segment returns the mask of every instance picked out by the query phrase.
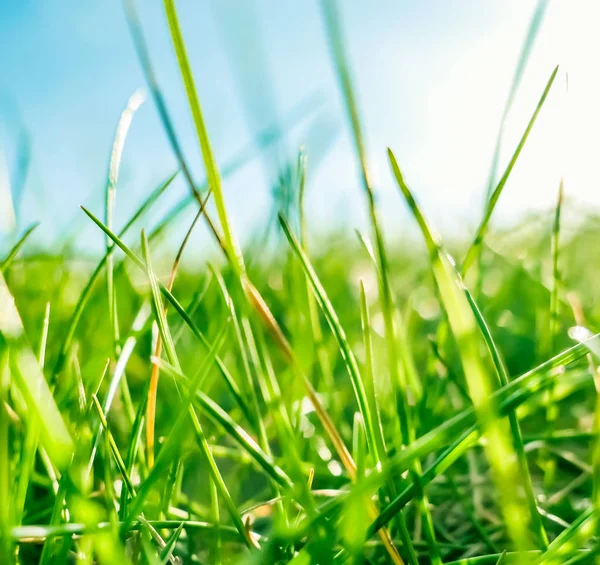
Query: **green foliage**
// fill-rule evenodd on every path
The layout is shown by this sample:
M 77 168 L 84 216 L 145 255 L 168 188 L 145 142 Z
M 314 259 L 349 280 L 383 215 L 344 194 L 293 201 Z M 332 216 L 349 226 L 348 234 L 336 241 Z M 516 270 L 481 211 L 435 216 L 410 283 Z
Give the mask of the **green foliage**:
M 501 178 L 491 191 L 472 243 L 439 240 L 417 204 L 418 187 L 408 188 L 395 155 L 389 153 L 393 176 L 426 245 L 387 241 L 379 218 L 357 100 L 339 18 L 333 2 L 323 1 L 326 28 L 359 162 L 373 241 L 343 233 L 311 240 L 310 220 L 301 209 L 311 171 L 305 152 L 290 156 L 279 189 L 286 194 L 280 237 L 269 247 L 259 237 L 240 249 L 226 204 L 226 177 L 254 155 L 245 151 L 220 171 L 213 152 L 173 0 L 164 0 L 165 14 L 206 171 L 206 185 L 196 187 L 171 123 L 132 3 L 126 2 L 128 19 L 150 90 L 190 193 L 153 224 L 145 214 L 158 209 L 177 172 L 158 186 L 120 229 L 115 224 L 117 173 L 126 131 L 139 98 L 133 97 L 121 118 L 111 156 L 105 199 L 105 221 L 83 208 L 107 245 L 95 268 L 79 268 L 75 251 L 37 253 L 29 239 L 34 227 L 17 236 L 0 259 L 0 563 L 148 564 L 211 563 L 277 564 L 390 563 L 474 565 L 588 563 L 598 554 L 600 415 L 596 364 L 600 346 L 600 310 L 592 270 L 599 258 L 590 243 L 600 236 L 598 219 L 588 214 L 574 230 L 564 219 L 572 212 L 561 187 L 557 207 L 507 231 L 493 229 L 492 215 L 537 120 L 557 74 L 555 68 Z M 174 253 L 161 234 L 175 231 L 186 208 L 214 197 L 218 223 L 198 207 L 227 262 L 189 267 L 178 253 L 169 282 L 162 279 Z M 547 2 L 540 1 L 532 22 L 507 103 L 509 111 Z M 145 430 L 152 367 L 160 369 L 152 459 Z M 475 284 L 461 278 L 472 264 L 478 266 Z M 458 268 L 447 249 L 466 257 Z

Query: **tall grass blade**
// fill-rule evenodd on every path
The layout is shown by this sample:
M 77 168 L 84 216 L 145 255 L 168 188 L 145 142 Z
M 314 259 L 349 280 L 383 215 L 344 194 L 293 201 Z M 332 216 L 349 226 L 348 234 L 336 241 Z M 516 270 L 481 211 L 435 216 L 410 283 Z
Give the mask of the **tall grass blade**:
M 154 434 L 155 424 L 156 402 L 158 390 L 159 370 L 157 365 L 153 363 L 148 395 L 146 421 L 146 436 L 148 456 L 148 464 L 152 467 L 154 460 Z M 182 257 L 185 248 L 198 221 L 202 214 L 204 208 L 202 206 L 198 211 L 186 233 L 177 253 L 172 267 L 167 289 L 172 291 L 177 273 Z M 159 333 L 155 347 L 154 353 L 155 357 L 160 357 L 162 350 L 162 339 Z M 164 314 L 166 315 L 167 310 L 165 306 Z
M 245 271 L 244 261 L 226 211 L 225 202 L 221 184 L 221 179 L 209 140 L 193 77 L 179 23 L 174 0 L 164 0 L 164 6 L 173 44 L 176 54 L 189 105 L 201 150 L 209 187 L 213 194 L 219 218 L 224 234 L 224 240 L 225 248 L 235 270 L 240 274 Z
M 505 123 L 511 109 L 526 69 L 527 64 L 540 29 L 550 0 L 538 0 L 523 44 L 508 96 L 504 107 L 498 132 L 489 176 L 488 186 L 486 194 L 486 205 L 492 194 L 496 180 L 499 157 L 504 134 Z
M 479 349 L 479 338 L 477 334 L 477 323 L 464 292 L 464 287 L 452 261 L 436 241 L 403 177 L 393 153 L 388 150 L 391 166 L 398 185 L 410 209 L 422 232 L 432 264 L 432 269 L 442 301 L 447 313 L 449 323 L 455 337 L 473 405 L 484 431 L 487 441 L 485 450 L 492 469 L 501 500 L 501 505 L 508 531 L 518 550 L 523 551 L 529 548 L 529 530 L 532 516 L 515 490 L 515 485 L 522 484 L 516 456 L 510 434 L 500 417 L 497 403 L 491 400 L 491 394 L 497 388 L 489 377 L 488 369 L 482 361 Z
M 488 202 L 482 219 L 478 227 L 473 241 L 469 247 L 462 265 L 461 273 L 464 277 L 468 270 L 478 256 L 493 212 L 501 194 L 518 159 L 541 110 L 546 100 L 558 72 L 558 65 L 553 71 L 547 83 L 531 118 L 500 180 L 491 195 Z
M 518 459 L 519 469 L 532 522 L 532 528 L 541 549 L 545 549 L 548 545 L 548 538 L 538 508 L 524 446 L 522 434 L 516 411 L 508 411 L 508 418 L 513 439 L 514 446 Z M 510 381 L 508 373 L 497 346 L 493 338 L 490 330 L 470 291 L 464 290 L 493 363 L 500 388 L 508 385 Z
M 289 243 L 302 265 L 306 275 L 310 282 L 316 299 L 324 314 L 336 339 L 350 377 L 359 408 L 364 421 L 367 434 L 368 443 L 376 462 L 380 464 L 383 456 L 378 450 L 377 433 L 372 419 L 371 412 L 363 382 L 359 372 L 358 366 L 343 329 L 327 295 L 303 250 L 293 234 L 289 225 L 284 217 L 280 215 L 280 222 Z M 396 563 L 403 563 L 386 530 L 381 530 L 382 540 L 392 559 Z M 371 503 L 366 506 L 370 514 L 377 513 Z M 356 480 L 356 466 L 351 477 Z
M 126 106 L 121 115 L 118 123 L 112 147 L 108 170 L 108 175 L 105 193 L 105 221 L 109 229 L 113 229 L 113 223 L 116 201 L 116 195 L 119 172 L 125 140 L 135 112 L 140 107 L 144 100 L 143 92 L 137 90 L 129 99 Z M 114 243 L 107 236 L 106 241 L 106 268 L 109 319 L 111 323 L 116 354 L 119 340 L 119 330 L 117 310 L 116 293 L 114 286 L 114 264 L 111 249 Z

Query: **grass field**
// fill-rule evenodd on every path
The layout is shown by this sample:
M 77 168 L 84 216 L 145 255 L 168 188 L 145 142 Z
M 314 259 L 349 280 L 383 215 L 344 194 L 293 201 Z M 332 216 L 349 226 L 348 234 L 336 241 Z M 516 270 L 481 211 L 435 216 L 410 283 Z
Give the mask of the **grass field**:
M 557 76 L 557 69 L 540 88 L 540 98 L 504 171 L 492 171 L 487 203 L 471 241 L 450 241 L 451 256 L 419 209 L 418 195 L 390 149 L 387 156 L 398 187 L 398 211 L 409 210 L 421 240 L 392 241 L 382 230 L 375 189 L 370 180 L 358 104 L 334 4 L 323 2 L 332 55 L 353 136 L 370 225 L 368 233 L 331 233 L 316 239 L 302 206 L 311 157 L 302 151 L 290 160 L 275 203 L 280 212 L 262 232 L 240 246 L 221 181 L 229 170 L 216 165 L 173 1 L 164 0 L 165 12 L 206 174 L 204 186 L 193 181 L 151 64 L 133 4 L 126 2 L 131 30 L 151 93 L 180 168 L 159 184 L 124 225 L 114 225 L 120 156 L 139 98 L 134 94 L 119 123 L 107 177 L 104 210 L 81 210 L 106 240 L 106 254 L 99 259 L 78 251 L 36 251 L 26 230 L 2 253 L 0 271 L 0 563 L 43 564 L 311 563 L 536 564 L 593 563 L 600 558 L 597 520 L 600 497 L 600 406 L 597 391 L 600 310 L 594 278 L 600 218 L 569 201 L 557 185 L 557 208 L 531 216 L 506 230 L 490 229 L 493 214 Z M 183 257 L 195 254 L 187 239 L 194 229 L 208 229 L 220 254 L 199 269 L 179 268 Z M 189 196 L 165 212 L 164 199 L 176 177 L 189 183 Z M 534 17 L 512 89 L 517 89 L 539 22 Z M 178 247 L 169 246 L 184 220 L 197 211 Z M 163 218 L 150 223 L 150 212 Z

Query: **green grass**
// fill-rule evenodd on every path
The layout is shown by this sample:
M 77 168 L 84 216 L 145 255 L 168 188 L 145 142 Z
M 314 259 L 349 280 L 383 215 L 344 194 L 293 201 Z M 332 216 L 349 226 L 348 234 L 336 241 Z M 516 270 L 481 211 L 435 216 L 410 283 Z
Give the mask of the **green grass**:
M 544 119 L 544 104 L 559 70 L 553 71 L 500 180 L 495 180 L 499 152 L 493 157 L 489 196 L 472 240 L 441 242 L 418 204 L 420 190 L 403 177 L 401 156 L 387 150 L 398 191 L 398 215 L 407 209 L 420 240 L 396 242 L 382 228 L 357 97 L 339 14 L 332 2 L 323 1 L 323 16 L 353 141 L 369 218 L 369 234 L 333 233 L 314 239 L 303 205 L 311 173 L 311 155 L 300 148 L 281 173 L 278 236 L 268 247 L 260 236 L 240 246 L 229 210 L 226 177 L 278 139 L 267 132 L 220 169 L 214 155 L 173 0 L 164 0 L 165 15 L 206 174 L 206 184 L 196 183 L 180 146 L 132 1 L 125 1 L 130 28 L 151 93 L 179 168 L 152 191 L 122 227 L 115 224 L 119 165 L 129 125 L 140 99 L 135 93 L 120 118 L 109 162 L 104 209 L 81 211 L 106 244 L 103 257 L 35 250 L 29 239 L 35 225 L 16 235 L 0 256 L 0 563 L 55 564 L 224 564 L 395 563 L 447 565 L 591 563 L 600 558 L 598 533 L 600 416 L 596 363 L 600 348 L 600 309 L 593 277 L 600 223 L 589 211 L 575 228 L 563 219 L 574 211 L 561 185 L 556 207 L 507 230 L 494 229 L 493 214 L 537 122 Z M 194 252 L 188 236 L 204 220 L 220 254 L 196 270 L 185 266 Z M 542 0 L 534 14 L 505 108 L 509 112 L 547 3 Z M 188 195 L 166 211 L 163 203 L 178 174 L 188 184 Z M 196 209 L 186 234 L 175 254 L 162 235 L 181 232 L 182 217 Z M 312 110 L 304 103 L 278 126 L 288 126 Z M 148 222 L 148 212 L 160 212 L 158 222 Z

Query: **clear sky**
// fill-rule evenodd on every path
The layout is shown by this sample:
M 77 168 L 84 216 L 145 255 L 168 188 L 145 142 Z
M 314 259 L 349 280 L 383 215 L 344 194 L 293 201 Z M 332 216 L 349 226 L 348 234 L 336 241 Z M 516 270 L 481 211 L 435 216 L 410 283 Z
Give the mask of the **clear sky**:
M 340 4 L 346 41 L 382 208 L 388 229 L 402 234 L 409 218 L 390 176 L 385 148 L 392 147 L 418 199 L 443 233 L 471 229 L 478 219 L 499 123 L 521 46 L 537 2 L 533 0 L 342 0 Z M 0 108 L 2 161 L 14 183 L 19 133 L 25 127 L 33 144 L 20 225 L 41 219 L 44 240 L 85 227 L 86 235 L 102 241 L 77 208 L 81 203 L 101 213 L 109 153 L 118 118 L 130 95 L 145 83 L 127 29 L 121 1 L 7 0 L 0 2 Z M 357 168 L 327 45 L 318 0 L 178 0 L 177 5 L 200 96 L 217 157 L 221 165 L 246 145 L 256 132 L 316 92 L 324 100 L 320 107 L 291 131 L 284 145 L 291 156 L 300 144 L 308 143 L 309 165 L 308 207 L 312 224 L 320 230 L 331 224 L 364 225 L 364 209 Z M 549 208 L 554 202 L 560 177 L 565 174 L 567 195 L 578 203 L 600 205 L 595 163 L 600 155 L 599 72 L 600 3 L 595 0 L 552 0 L 508 122 L 502 156 L 505 163 L 516 144 L 555 65 L 561 63 L 561 72 L 498 208 L 499 218 L 510 222 L 528 209 Z M 177 167 L 150 99 L 135 115 L 126 144 L 118 190 L 117 221 L 127 218 L 140 198 Z M 156 70 L 184 147 L 199 180 L 203 172 L 160 0 L 138 2 Z M 237 224 L 246 235 L 269 215 L 273 170 L 272 152 L 225 181 L 226 198 Z

